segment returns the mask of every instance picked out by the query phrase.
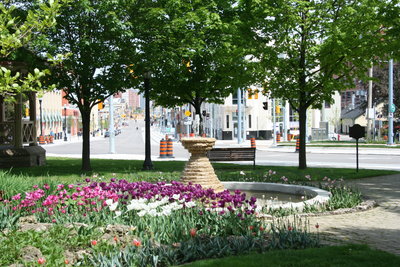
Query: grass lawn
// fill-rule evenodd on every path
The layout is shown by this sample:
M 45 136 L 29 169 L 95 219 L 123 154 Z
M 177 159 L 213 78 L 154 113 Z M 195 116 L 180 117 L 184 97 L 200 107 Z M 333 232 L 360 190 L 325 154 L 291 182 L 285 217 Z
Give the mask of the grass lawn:
M 242 266 L 249 267 L 282 266 L 302 266 L 358 266 L 362 267 L 371 266 L 400 266 L 400 257 L 386 252 L 372 249 L 365 245 L 347 245 L 345 246 L 337 246 L 299 250 L 288 250 L 272 251 L 261 254 L 252 254 L 240 256 L 236 256 L 219 259 L 214 259 L 198 261 L 189 264 L 181 265 L 187 267 L 210 267 L 214 266 L 223 267 L 229 267 L 233 266 L 238 267 Z
M 307 147 L 356 147 L 356 142 L 354 141 L 312 141 L 309 143 L 307 143 Z M 378 142 L 370 142 L 360 141 L 359 143 L 359 147 L 362 148 L 383 148 L 396 149 L 400 149 L 400 145 L 397 143 L 395 143 L 395 146 L 388 146 L 386 145 L 386 141 Z M 292 141 L 290 142 L 281 142 L 277 145 L 280 146 L 293 146 L 293 148 L 296 144 L 296 141 Z
M 96 179 L 102 179 L 108 181 L 113 177 L 120 179 L 125 179 L 131 182 L 136 181 L 147 181 L 152 182 L 178 180 L 184 168 L 185 162 L 179 161 L 160 161 L 154 162 L 154 171 L 142 171 L 143 161 L 137 160 L 126 160 L 92 159 L 91 162 L 93 171 L 90 173 L 82 173 L 80 169 L 81 167 L 81 159 L 61 158 L 48 158 L 46 166 L 26 168 L 14 168 L 7 170 L 0 170 L 0 187 L 5 192 L 3 197 L 5 197 L 22 192 L 31 190 L 33 185 L 47 183 L 51 185 L 55 185 L 59 183 L 72 183 L 81 182 L 88 177 L 97 176 Z M 398 173 L 394 171 L 376 170 L 369 170 L 361 169 L 358 173 L 353 169 L 325 168 L 309 168 L 305 170 L 300 170 L 296 167 L 278 166 L 256 166 L 255 170 L 251 165 L 244 165 L 217 163 L 213 165 L 218 176 L 221 181 L 245 181 L 268 182 L 281 181 L 281 177 L 284 176 L 288 178 L 289 182 L 298 181 L 303 181 L 308 182 L 305 176 L 310 175 L 313 181 L 321 181 L 325 176 L 334 179 L 354 179 Z M 270 170 L 275 171 L 276 174 L 266 178 L 265 175 Z
M 179 179 L 180 175 L 184 168 L 186 162 L 180 161 L 159 161 L 153 162 L 154 166 L 154 171 L 142 171 L 143 161 L 139 160 L 122 160 L 100 159 L 92 159 L 91 163 L 93 171 L 89 173 L 82 173 L 81 169 L 81 159 L 48 157 L 46 166 L 33 167 L 27 168 L 13 168 L 9 170 L 2 169 L 10 174 L 29 177 L 34 180 L 53 179 L 63 182 L 69 182 L 80 181 L 85 177 L 91 176 L 95 174 L 109 178 L 114 176 L 118 178 L 122 178 L 132 180 L 166 180 Z M 383 170 L 372 170 L 360 169 L 358 173 L 354 169 L 334 168 L 308 168 L 305 170 L 301 170 L 296 167 L 286 166 L 256 166 L 255 170 L 251 165 L 242 165 L 234 164 L 214 163 L 213 165 L 218 177 L 222 180 L 239 180 L 245 177 L 261 181 L 266 181 L 263 176 L 270 170 L 275 171 L 278 179 L 283 176 L 287 177 L 293 181 L 306 181 L 305 176 L 310 175 L 314 181 L 320 181 L 326 176 L 332 179 L 353 179 L 385 175 L 399 173 L 395 171 Z
M 178 161 L 158 161 L 154 162 L 154 171 L 142 171 L 143 161 L 139 160 L 122 160 L 100 159 L 92 159 L 91 163 L 93 171 L 89 173 L 82 173 L 81 169 L 81 159 L 61 158 L 48 157 L 46 166 L 26 168 L 13 168 L 9 170 L 2 170 L 9 174 L 27 177 L 34 182 L 46 179 L 56 180 L 60 182 L 71 182 L 82 181 L 83 178 L 96 174 L 101 177 L 109 178 L 113 177 L 122 178 L 132 181 L 139 180 L 157 181 L 162 180 L 178 180 L 186 162 Z M 255 170 L 251 165 L 240 165 L 234 164 L 214 163 L 213 166 L 219 178 L 224 181 L 241 180 L 249 180 L 250 178 L 255 181 L 267 181 L 264 176 L 269 170 L 276 171 L 274 177 L 278 180 L 283 176 L 287 177 L 291 181 L 306 181 L 305 176 L 310 175 L 313 181 L 321 181 L 325 176 L 334 179 L 344 178 L 345 180 L 385 175 L 399 173 L 395 171 L 377 170 L 370 170 L 360 169 L 358 173 L 354 169 L 334 168 L 308 168 L 305 170 L 300 170 L 296 167 L 284 166 L 256 166 Z

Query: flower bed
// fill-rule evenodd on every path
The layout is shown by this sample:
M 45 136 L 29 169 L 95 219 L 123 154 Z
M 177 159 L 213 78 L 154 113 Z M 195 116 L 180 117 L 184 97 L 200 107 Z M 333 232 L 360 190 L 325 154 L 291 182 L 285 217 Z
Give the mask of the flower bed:
M 0 266 L 18 262 L 22 263 L 28 261 L 20 255 L 24 247 L 19 247 L 11 241 L 17 235 L 25 235 L 17 231 L 22 226 L 17 223 L 18 219 L 34 215 L 34 224 L 45 224 L 47 232 L 35 232 L 29 229 L 31 241 L 26 243 L 41 250 L 43 255 L 36 257 L 37 264 L 46 264 L 57 267 L 60 262 L 90 266 L 158 265 L 173 265 L 208 257 L 218 257 L 251 251 L 256 249 L 261 250 L 273 248 L 293 248 L 314 246 L 318 245 L 318 240 L 310 236 L 306 230 L 306 222 L 295 222 L 289 225 L 282 223 L 268 223 L 258 220 L 257 214 L 256 198 L 246 199 L 245 194 L 237 190 L 232 193 L 227 191 L 216 193 L 211 189 L 204 189 L 200 185 L 184 184 L 174 181 L 170 185 L 163 182 L 154 183 L 142 182 L 129 183 L 125 180 L 111 179 L 109 183 L 93 181 L 86 179 L 85 183 L 65 185 L 61 184 L 52 189 L 49 185 L 35 186 L 32 191 L 12 196 L 9 200 L 5 200 L 0 206 L 2 236 L 0 246 L 7 246 L 15 252 L 13 257 L 0 256 Z M 52 241 L 59 232 L 50 229 L 62 229 L 71 240 L 81 240 L 71 244 L 65 241 L 64 250 L 45 250 L 38 240 L 42 237 Z

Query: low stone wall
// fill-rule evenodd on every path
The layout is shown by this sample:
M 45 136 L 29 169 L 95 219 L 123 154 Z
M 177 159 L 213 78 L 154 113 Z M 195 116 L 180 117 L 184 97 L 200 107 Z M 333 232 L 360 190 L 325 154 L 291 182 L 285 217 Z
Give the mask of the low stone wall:
M 46 164 L 46 153 L 45 149 L 40 146 L 30 146 L 21 148 L 7 147 L 0 147 L 0 168 L 23 167 L 38 166 L 42 166 Z
M 296 185 L 288 184 L 266 183 L 254 182 L 222 182 L 225 188 L 229 190 L 245 190 L 256 191 L 260 192 L 267 191 L 278 192 L 296 195 L 302 195 L 306 196 L 310 198 L 302 202 L 294 203 L 283 203 L 269 205 L 270 208 L 289 208 L 298 209 L 299 211 L 303 210 L 304 206 L 306 205 L 308 206 L 318 204 L 322 204 L 328 201 L 330 197 L 331 193 L 325 190 L 313 187 L 307 186 Z M 258 204 L 263 205 L 259 202 Z

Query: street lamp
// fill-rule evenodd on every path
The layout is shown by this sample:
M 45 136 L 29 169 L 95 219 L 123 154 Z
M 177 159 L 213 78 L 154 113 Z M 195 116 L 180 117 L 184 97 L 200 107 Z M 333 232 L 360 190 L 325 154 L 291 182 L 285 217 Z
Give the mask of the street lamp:
M 63 126 L 64 130 L 64 141 L 67 141 L 67 136 L 66 132 L 67 128 L 66 113 L 66 105 L 64 105 L 64 128 Z
M 153 168 L 153 164 L 151 160 L 151 156 L 150 135 L 150 101 L 149 97 L 150 83 L 151 72 L 148 71 L 144 73 L 144 77 L 145 99 L 145 160 L 143 166 L 143 170 L 152 170 Z
M 43 128 L 42 113 L 42 98 L 39 98 L 40 114 L 40 136 L 43 136 Z

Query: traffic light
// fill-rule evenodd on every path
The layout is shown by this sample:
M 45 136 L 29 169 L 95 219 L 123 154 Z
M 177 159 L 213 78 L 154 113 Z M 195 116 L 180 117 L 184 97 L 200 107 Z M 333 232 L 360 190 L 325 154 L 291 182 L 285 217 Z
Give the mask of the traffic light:
M 99 102 L 98 105 L 98 110 L 102 110 L 103 108 L 103 102 Z
M 275 107 L 276 113 L 279 114 L 281 109 L 279 105 Z
M 263 102 L 263 108 L 264 110 L 268 110 L 268 102 Z
M 189 58 L 188 60 L 182 59 L 182 62 L 186 67 L 189 72 L 192 72 L 191 66 L 191 62 Z
M 206 110 L 203 110 L 202 113 L 202 114 L 205 118 L 206 114 Z

